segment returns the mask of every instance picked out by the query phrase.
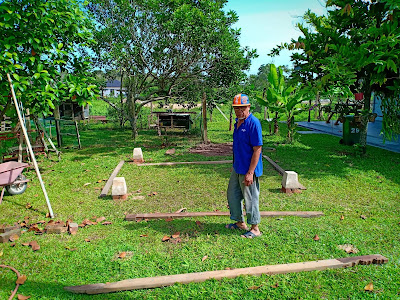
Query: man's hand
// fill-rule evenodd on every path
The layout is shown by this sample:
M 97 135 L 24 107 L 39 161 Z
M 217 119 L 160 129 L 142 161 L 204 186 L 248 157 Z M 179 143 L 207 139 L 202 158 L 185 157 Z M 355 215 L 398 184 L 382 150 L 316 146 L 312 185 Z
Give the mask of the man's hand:
M 246 185 L 244 186 L 248 186 L 252 185 L 253 181 L 253 179 L 254 173 L 252 172 L 247 172 L 245 175 L 243 183 Z

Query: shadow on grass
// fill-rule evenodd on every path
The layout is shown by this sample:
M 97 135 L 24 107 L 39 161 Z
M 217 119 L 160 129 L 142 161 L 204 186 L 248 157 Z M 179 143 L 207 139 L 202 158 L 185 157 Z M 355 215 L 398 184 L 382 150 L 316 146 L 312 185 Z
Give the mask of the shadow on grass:
M 247 231 L 243 230 L 226 229 L 224 225 L 234 222 L 227 216 L 222 216 L 220 221 L 224 220 L 226 222 L 220 223 L 216 223 L 210 220 L 204 220 L 205 217 L 198 217 L 203 221 L 194 220 L 194 218 L 173 219 L 172 221 L 169 221 L 157 219 L 146 221 L 134 222 L 136 221 L 127 221 L 132 223 L 123 226 L 128 230 L 136 230 L 140 231 L 147 228 L 150 228 L 165 235 L 171 235 L 176 232 L 180 232 L 180 237 L 188 236 L 189 237 L 202 237 L 200 236 L 208 237 L 213 235 L 228 236 L 239 236 Z

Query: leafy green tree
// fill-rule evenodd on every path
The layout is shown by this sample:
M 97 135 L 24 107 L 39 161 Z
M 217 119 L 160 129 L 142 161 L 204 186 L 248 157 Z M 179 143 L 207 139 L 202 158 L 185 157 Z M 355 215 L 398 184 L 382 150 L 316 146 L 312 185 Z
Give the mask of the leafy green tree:
M 112 68 L 121 69 L 124 75 L 124 84 L 127 90 L 127 108 L 124 112 L 131 125 L 133 136 L 136 136 L 136 124 L 138 115 L 143 106 L 153 101 L 198 101 L 207 89 L 227 85 L 242 78 L 244 70 L 249 68 L 251 57 L 255 56 L 255 51 L 240 48 L 239 39 L 240 31 L 229 28 L 237 19 L 237 15 L 232 12 L 225 13 L 222 9 L 226 1 L 214 0 L 205 1 L 177 0 L 166 1 L 158 0 L 149 1 L 109 0 L 96 0 L 90 2 L 88 8 L 93 14 L 100 28 L 96 34 L 98 45 L 96 50 L 98 61 L 105 68 Z
M 16 112 L 11 109 L 11 98 L 6 96 L 10 93 L 6 73 L 11 74 L 18 98 L 25 108 L 29 108 L 32 114 L 40 112 L 47 114 L 60 101 L 71 99 L 83 104 L 94 98 L 97 92 L 96 86 L 92 84 L 92 79 L 87 76 L 90 70 L 90 65 L 84 51 L 92 42 L 90 30 L 92 26 L 79 1 L 73 0 L 4 0 L 0 5 L 0 110 L 2 114 L 11 115 Z
M 269 86 L 267 92 L 266 101 L 263 98 L 257 97 L 258 102 L 264 106 L 267 106 L 270 111 L 276 113 L 275 122 L 277 122 L 278 116 L 282 112 L 286 117 L 286 121 L 288 130 L 287 135 L 287 142 L 292 143 L 294 139 L 294 133 L 296 126 L 294 122 L 294 116 L 302 111 L 300 107 L 302 100 L 302 93 L 300 90 L 300 86 L 294 86 L 287 83 L 281 67 L 277 70 L 274 64 L 271 64 L 268 76 Z
M 318 76 L 328 91 L 341 94 L 345 98 L 356 92 L 364 93 L 364 108 L 362 120 L 362 138 L 360 143 L 365 149 L 367 124 L 370 113 L 372 95 L 382 97 L 383 124 L 382 130 L 386 138 L 391 139 L 400 133 L 400 120 L 399 116 L 400 106 L 400 88 L 398 71 L 397 67 L 400 63 L 400 28 L 398 22 L 400 15 L 400 3 L 395 0 L 368 1 L 362 0 L 328 0 L 326 4 L 328 11 L 327 16 L 318 17 L 310 12 L 306 13 L 305 20 L 310 27 L 297 41 L 293 39 L 292 44 L 282 46 L 290 48 L 297 44 L 305 44 L 300 54 L 291 55 L 296 64 L 300 66 L 299 73 L 305 74 L 312 68 L 312 72 Z

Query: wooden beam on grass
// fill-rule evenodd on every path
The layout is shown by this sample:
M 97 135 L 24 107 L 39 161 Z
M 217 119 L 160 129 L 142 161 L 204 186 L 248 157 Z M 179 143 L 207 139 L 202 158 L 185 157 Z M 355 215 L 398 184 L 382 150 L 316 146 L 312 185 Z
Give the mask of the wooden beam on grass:
M 269 275 L 308 271 L 331 269 L 350 267 L 360 264 L 363 265 L 387 263 L 388 259 L 380 254 L 343 258 L 304 262 L 261 266 L 236 269 L 200 272 L 194 273 L 181 274 L 142 278 L 129 279 L 110 283 L 103 283 L 75 286 L 64 287 L 65 290 L 75 293 L 96 294 L 101 294 L 113 292 L 140 289 L 144 289 L 170 286 L 176 283 L 186 284 L 194 282 L 203 282 L 210 279 L 235 278 L 242 275 L 248 275 L 259 276 L 263 274 Z
M 132 214 L 127 214 L 124 220 L 131 221 L 135 221 L 145 219 L 153 219 L 184 218 L 193 217 L 216 216 L 228 216 L 231 214 L 228 212 L 215 211 L 213 212 L 191 212 L 169 213 L 154 213 Z M 260 213 L 261 217 L 271 217 L 294 216 L 302 217 L 306 218 L 311 217 L 315 217 L 324 216 L 323 212 L 319 211 L 261 211 Z
M 109 178 L 106 184 L 103 188 L 99 197 L 103 197 L 107 196 L 109 190 L 112 185 L 113 181 L 114 177 L 115 178 L 122 167 L 125 161 L 121 160 Z
M 282 168 L 275 162 L 269 157 L 265 155 L 262 155 L 262 157 L 268 161 L 275 169 L 276 170 L 283 176 L 286 171 Z M 306 190 L 306 186 L 305 188 L 301 183 L 298 182 L 299 186 L 299 189 L 304 190 Z
M 155 163 L 146 163 L 136 164 L 139 166 L 168 166 L 184 164 L 223 164 L 232 163 L 232 160 L 223 160 L 221 161 L 203 161 L 185 162 L 173 162 Z

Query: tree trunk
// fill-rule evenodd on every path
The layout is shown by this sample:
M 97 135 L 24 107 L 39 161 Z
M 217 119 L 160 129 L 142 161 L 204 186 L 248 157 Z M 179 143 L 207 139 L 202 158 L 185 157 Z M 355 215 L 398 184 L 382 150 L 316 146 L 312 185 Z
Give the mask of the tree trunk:
M 279 132 L 278 117 L 278 112 L 275 112 L 274 125 L 274 134 L 277 134 Z
M 208 142 L 207 133 L 207 107 L 206 98 L 206 94 L 207 93 L 203 92 L 202 106 L 203 120 L 203 142 L 206 143 Z
M 120 75 L 121 73 L 120 90 L 120 98 L 121 110 L 123 107 L 123 90 L 122 92 L 123 86 L 123 73 L 121 68 L 121 72 Z M 121 129 L 122 128 L 124 123 L 124 116 L 121 112 L 119 115 L 120 125 Z

